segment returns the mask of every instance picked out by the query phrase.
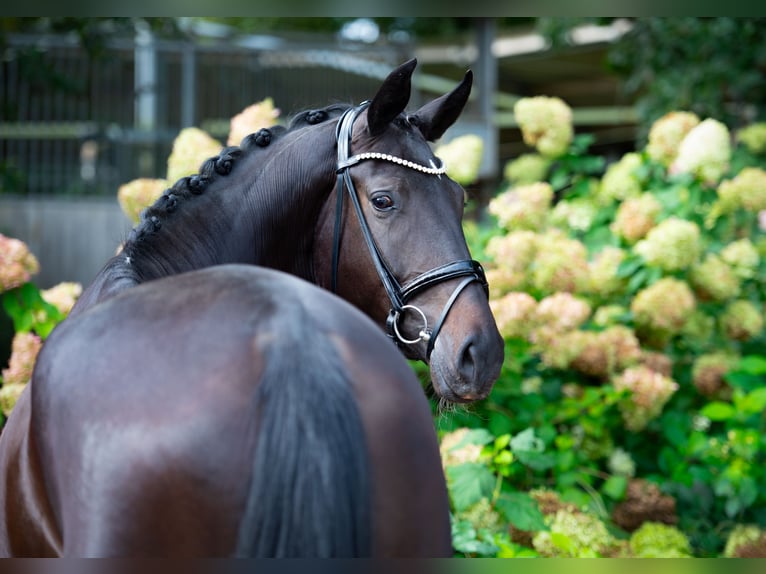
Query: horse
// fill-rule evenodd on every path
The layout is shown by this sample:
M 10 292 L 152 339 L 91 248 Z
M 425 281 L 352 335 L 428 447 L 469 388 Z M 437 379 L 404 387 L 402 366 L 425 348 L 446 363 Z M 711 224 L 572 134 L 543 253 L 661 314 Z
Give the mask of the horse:
M 252 375 L 253 353 L 220 333 L 244 329 L 252 313 L 229 297 L 221 317 L 199 310 L 194 324 L 192 286 L 200 280 L 199 300 L 207 302 L 217 283 L 208 280 L 206 273 L 228 275 L 231 265 L 259 266 L 294 276 L 347 301 L 379 326 L 405 357 L 429 363 L 434 392 L 447 402 L 471 402 L 487 396 L 503 362 L 503 344 L 488 306 L 486 277 L 480 264 L 471 259 L 461 227 L 464 190 L 450 179 L 429 146 L 457 120 L 471 91 L 470 70 L 456 88 L 407 115 L 414 59 L 393 70 L 371 100 L 358 106 L 335 105 L 299 113 L 288 126 L 263 129 L 203 163 L 198 174 L 180 179 L 146 210 L 117 255 L 107 262 L 72 310 L 46 341 L 29 385 L 20 398 L 0 438 L 0 555 L 194 554 L 190 546 L 176 547 L 170 539 L 184 539 L 181 509 L 189 510 L 191 498 L 170 496 L 160 485 L 172 480 L 154 465 L 161 454 L 182 457 L 183 441 L 195 435 L 178 412 L 164 421 L 162 413 L 172 401 L 185 402 L 183 382 L 197 391 L 211 387 L 223 394 L 233 392 L 209 365 L 235 365 Z M 416 534 L 410 546 L 385 542 L 387 535 L 375 535 L 370 546 L 355 546 L 352 555 L 425 555 L 446 553 L 443 474 L 434 461 L 433 427 L 428 438 L 412 439 L 424 459 L 437 501 L 429 502 L 439 523 Z M 136 498 L 160 525 L 166 516 L 170 530 L 147 529 L 139 545 L 120 529 L 94 517 L 115 501 L 134 481 L 145 486 L 146 498 Z M 243 548 L 232 544 L 232 526 L 242 514 L 241 506 L 230 504 L 226 527 L 198 527 L 209 535 L 195 547 L 200 555 L 230 554 Z M 365 382 L 362 369 L 350 367 L 367 434 L 365 395 L 378 396 L 385 416 L 398 420 L 392 407 L 410 409 Z M 424 523 L 394 497 L 386 498 L 390 511 L 375 497 L 375 514 L 398 523 Z M 134 448 L 139 437 L 149 441 L 150 452 L 135 472 L 116 463 L 122 448 Z M 213 447 L 205 475 L 190 475 L 207 486 L 220 479 L 226 485 L 231 468 L 216 466 Z M 406 483 L 403 469 L 384 477 L 371 475 L 373 497 L 390 487 L 386 481 Z M 197 330 L 216 332 L 215 354 L 182 351 L 202 347 Z M 134 430 L 134 441 L 110 446 L 108 435 L 123 423 Z M 58 474 L 101 488 L 101 496 L 91 498 Z M 112 405 L 113 419 L 99 429 L 95 412 Z M 98 484 L 83 477 L 101 464 L 115 474 L 100 475 Z M 306 378 L 317 376 L 318 369 L 294 352 Z M 244 554 L 283 555 L 291 553 L 249 546 Z M 137 400 L 137 395 L 159 391 L 165 402 Z M 57 432 L 75 438 L 55 449 Z M 316 408 L 328 409 L 328 398 L 312 397 Z M 121 351 L 116 339 L 105 338 L 112 328 L 120 333 Z M 207 506 L 195 516 L 203 523 L 211 512 Z M 127 385 L 136 388 L 124 401 L 118 400 Z M 166 354 L 141 354 L 162 344 Z M 382 456 L 395 469 L 398 453 Z M 264 416 L 260 433 L 274 435 Z M 199 483 L 180 486 L 191 497 Z M 375 352 L 390 359 L 390 351 L 375 344 Z M 441 541 L 434 547 L 422 539 L 430 535 Z M 134 314 L 144 321 L 120 326 Z M 114 364 L 96 359 L 97 352 L 114 359 Z M 136 404 L 153 411 L 154 416 L 142 415 Z M 165 428 L 165 445 L 153 432 Z M 250 478 L 256 484 L 268 463 Z M 60 427 L 87 426 L 87 433 Z M 73 457 L 88 468 L 63 462 Z M 214 531 L 226 542 L 213 543 Z M 148 315 L 137 311 L 145 306 L 154 312 Z M 165 509 L 163 496 L 176 506 Z M 330 455 L 327 465 L 342 464 Z M 284 281 L 273 281 L 277 294 Z M 72 403 L 66 393 L 82 398 Z M 97 507 L 91 515 L 81 507 Z M 90 450 L 100 455 L 82 458 Z
M 16 522 L 7 525 L 5 552 L 86 557 L 155 556 L 194 557 L 221 556 L 291 557 L 442 556 L 450 552 L 449 508 L 430 409 L 422 387 L 406 360 L 371 320 L 347 302 L 307 282 L 281 272 L 256 266 L 222 265 L 176 275 L 130 288 L 64 323 L 51 334 L 38 360 L 31 394 L 21 398 L 34 404 L 32 414 L 46 424 L 33 426 L 25 441 L 37 448 L 31 476 L 10 476 L 6 489 L 26 491 L 33 500 L 5 496 L 4 509 Z M 30 517 L 21 507 L 35 505 L 40 514 Z M 33 489 L 17 483 L 32 480 Z

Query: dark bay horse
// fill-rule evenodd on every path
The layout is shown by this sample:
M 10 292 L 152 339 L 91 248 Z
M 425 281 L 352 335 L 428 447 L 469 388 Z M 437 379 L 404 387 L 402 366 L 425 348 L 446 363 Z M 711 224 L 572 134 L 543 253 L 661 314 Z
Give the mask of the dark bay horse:
M 487 303 L 485 272 L 470 258 L 461 227 L 463 189 L 447 177 L 427 142 L 437 140 L 461 113 L 470 92 L 471 73 L 451 92 L 406 115 L 414 60 L 392 71 L 371 101 L 356 107 L 336 106 L 300 113 L 287 128 L 261 130 L 201 165 L 200 174 L 181 179 L 144 213 L 119 254 L 107 264 L 43 347 L 33 379 L 17 404 L 0 439 L 0 552 L 11 555 L 230 554 L 281 555 L 296 551 L 232 541 L 245 499 L 226 479 L 244 464 L 233 465 L 210 443 L 199 452 L 194 445 L 196 435 L 228 421 L 218 408 L 209 413 L 192 408 L 200 396 L 236 397 L 243 404 L 247 402 L 232 389 L 260 364 L 241 341 L 258 339 L 250 329 L 255 302 L 236 303 L 236 292 L 220 300 L 228 307 L 216 315 L 205 307 L 238 263 L 274 268 L 332 290 L 381 325 L 406 356 L 429 362 L 435 392 L 447 401 L 464 402 L 485 398 L 498 375 L 504 348 Z M 385 449 L 377 436 L 368 436 L 375 526 L 370 545 L 304 551 L 304 555 L 418 555 L 445 554 L 445 503 L 443 477 L 434 460 L 435 436 L 403 427 L 397 437 L 409 443 Z M 405 406 L 398 395 L 378 388 L 380 380 L 344 355 L 366 434 L 372 417 L 399 420 L 396 409 L 418 421 L 417 402 Z M 132 524 L 110 524 L 126 508 L 108 505 L 131 493 L 156 525 L 137 540 Z M 200 490 L 219 482 L 231 488 L 226 525 L 213 519 L 208 507 L 190 503 Z M 403 491 L 411 487 L 434 511 L 430 525 L 404 545 L 392 531 L 409 520 L 422 527 L 426 521 Z M 434 480 L 431 500 L 396 458 L 400 449 L 420 451 L 423 477 Z M 317 387 L 288 411 L 301 421 L 309 416 L 296 405 L 324 412 L 334 403 Z M 320 370 L 287 347 L 273 347 L 296 361 L 297 377 L 313 378 Z M 206 472 L 183 475 L 186 448 L 194 450 Z M 390 359 L 390 349 L 376 345 L 358 353 Z M 284 282 L 274 279 L 273 292 L 258 292 L 265 301 L 277 299 Z M 120 460 L 126 449 L 135 454 L 132 474 Z M 182 477 L 180 497 L 170 496 L 167 486 Z M 350 348 L 334 335 L 321 347 Z M 180 523 L 184 514 L 193 523 L 188 538 Z M 130 523 L 145 524 L 149 518 L 128 513 Z M 254 440 L 253 435 L 240 453 L 247 460 Z M 163 465 L 177 459 L 180 464 L 165 474 Z M 77 486 L 81 482 L 98 491 L 92 496 Z M 207 436 L 235 442 L 236 434 Z M 382 379 L 409 377 L 380 371 Z M 396 470 L 381 476 L 382 461 Z M 339 464 L 335 454 L 326 456 L 328 466 Z M 380 521 L 390 521 L 389 531 L 381 531 Z M 266 409 L 259 428 L 268 428 Z M 263 504 L 248 498 L 247 509 Z M 247 415 L 260 415 L 257 404 Z
M 6 554 L 45 556 L 442 556 L 450 554 L 449 508 L 430 409 L 419 382 L 404 358 L 370 319 L 336 296 L 287 274 L 254 266 L 224 265 L 182 274 L 129 289 L 63 323 L 51 335 L 39 357 L 31 394 L 25 392 L 20 401 L 32 402 L 35 422 L 16 456 L 0 450 L 0 463 L 23 470 L 9 475 L 1 498 L 8 522 L 0 548 Z

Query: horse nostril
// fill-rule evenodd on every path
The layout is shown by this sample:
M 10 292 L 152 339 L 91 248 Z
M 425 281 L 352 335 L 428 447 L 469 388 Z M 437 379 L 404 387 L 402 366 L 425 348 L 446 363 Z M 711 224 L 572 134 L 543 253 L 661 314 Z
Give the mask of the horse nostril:
M 463 381 L 470 384 L 475 381 L 477 365 L 476 356 L 476 348 L 473 342 L 469 340 L 464 344 L 458 365 L 458 370 Z

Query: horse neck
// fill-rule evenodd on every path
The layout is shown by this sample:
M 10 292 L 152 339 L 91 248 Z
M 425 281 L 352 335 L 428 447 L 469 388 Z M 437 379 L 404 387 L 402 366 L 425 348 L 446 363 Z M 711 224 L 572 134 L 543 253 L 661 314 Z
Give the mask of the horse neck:
M 132 231 L 121 252 L 107 264 L 81 297 L 81 303 L 72 310 L 78 312 L 131 286 L 151 280 L 215 265 L 230 263 L 252 264 L 278 269 L 313 282 L 312 246 L 319 212 L 334 183 L 334 125 L 330 123 L 287 132 L 265 149 L 250 150 L 237 160 L 230 174 L 215 176 L 199 195 L 183 192 L 184 179 L 180 181 L 143 214 L 142 220 Z M 180 199 L 172 213 L 162 209 L 175 189 Z

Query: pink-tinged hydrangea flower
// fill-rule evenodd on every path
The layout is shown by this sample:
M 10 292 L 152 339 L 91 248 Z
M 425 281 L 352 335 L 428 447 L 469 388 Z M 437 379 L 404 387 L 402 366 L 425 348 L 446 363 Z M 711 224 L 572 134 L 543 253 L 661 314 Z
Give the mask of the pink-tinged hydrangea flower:
M 740 208 L 753 212 L 757 212 L 766 209 L 766 173 L 763 169 L 752 167 L 745 167 L 732 179 L 721 182 L 717 189 L 718 199 L 712 210 L 722 214 L 730 213 Z
M 82 285 L 74 282 L 62 282 L 51 288 L 41 291 L 41 295 L 45 301 L 56 307 L 62 314 L 67 315 L 82 292 Z
M 524 185 L 544 181 L 549 167 L 551 163 L 551 160 L 535 153 L 521 154 L 514 160 L 507 162 L 504 168 L 503 174 L 505 179 L 515 185 Z
M 751 302 L 747 300 L 736 300 L 727 305 L 719 319 L 723 332 L 729 337 L 736 340 L 745 341 L 760 335 L 763 330 L 764 324 L 764 320 L 762 314 L 756 306 Z
M 662 209 L 661 205 L 652 193 L 644 193 L 637 197 L 626 199 L 619 206 L 614 220 L 610 226 L 612 232 L 621 237 L 627 242 L 632 244 L 641 239 L 656 225 L 657 219 Z
M 167 180 L 171 185 L 183 177 L 198 173 L 202 163 L 212 157 L 218 156 L 222 148 L 221 144 L 204 131 L 195 127 L 183 128 L 174 141 L 172 151 L 167 162 Z
M 23 241 L 0 234 L 0 293 L 20 286 L 28 282 L 32 275 L 36 274 L 39 270 L 39 265 L 38 261 Z
M 626 256 L 625 251 L 619 248 L 607 246 L 601 250 L 589 264 L 589 283 L 588 292 L 604 297 L 620 292 L 625 287 L 625 279 L 617 275 L 618 268 Z
M 523 292 L 511 292 L 499 299 L 494 299 L 489 302 L 500 333 L 504 338 L 515 337 L 527 338 L 533 325 L 537 303 L 532 296 Z
M 540 182 L 511 188 L 493 198 L 488 205 L 488 211 L 497 217 L 499 225 L 507 230 L 526 229 L 536 230 L 541 228 L 546 221 L 550 208 L 553 196 L 553 190 L 550 184 Z
M 466 436 L 469 432 L 469 428 L 459 428 L 444 435 L 440 441 L 440 449 L 442 463 L 445 468 L 449 466 L 455 466 L 466 463 L 480 461 L 482 446 L 477 444 L 471 444 L 466 441 Z
M 465 186 L 472 183 L 478 179 L 480 167 L 482 162 L 483 140 L 477 134 L 465 134 L 437 147 L 434 154 L 443 161 L 448 176 L 460 184 Z
M 646 237 L 635 245 L 634 251 L 638 254 L 650 265 L 656 266 L 666 271 L 673 271 L 686 269 L 695 263 L 698 259 L 701 251 L 700 228 L 693 222 L 675 217 L 671 217 L 663 221 L 649 231 Z
M 268 128 L 275 125 L 280 114 L 280 110 L 274 107 L 274 103 L 272 98 L 268 98 L 246 107 L 243 111 L 231 118 L 230 125 L 230 131 L 227 142 L 227 146 L 239 146 L 244 137 L 263 128 Z
M 152 205 L 162 194 L 168 186 L 168 181 L 160 179 L 140 178 L 119 186 L 117 197 L 120 206 L 123 211 L 134 224 L 139 222 L 141 212 L 146 208 Z
M 696 308 L 696 300 L 688 284 L 678 279 L 670 277 L 665 277 L 637 293 L 632 302 L 630 307 L 637 325 L 654 331 L 659 331 L 674 334 L 680 331 L 690 315 Z
M 740 278 L 747 279 L 754 277 L 756 273 L 757 268 L 760 263 L 760 256 L 756 247 L 749 238 L 744 238 L 728 244 L 722 250 L 720 254 L 722 260 L 729 265 Z
M 523 139 L 526 144 L 535 147 L 540 154 L 548 158 L 555 158 L 564 154 L 568 149 L 573 138 L 572 113 L 568 105 L 562 100 L 556 97 L 536 96 L 519 99 L 514 106 L 514 114 L 521 130 Z
M 590 230 L 597 215 L 598 209 L 594 203 L 588 199 L 579 198 L 571 200 L 563 200 L 558 202 L 551 212 L 551 223 L 558 227 L 571 230 L 584 232 Z
M 740 293 L 740 281 L 733 269 L 716 254 L 708 253 L 703 262 L 693 266 L 690 271 L 689 278 L 691 284 L 700 299 L 705 300 L 723 301 L 737 297 Z
M 8 367 L 2 371 L 3 385 L 18 384 L 26 384 L 31 377 L 36 358 L 42 344 L 40 337 L 33 333 L 27 332 L 20 332 L 15 334 L 12 342 L 11 357 L 10 356 Z
M 591 313 L 591 307 L 585 300 L 577 297 L 568 292 L 557 292 L 542 299 L 537 305 L 535 312 L 535 324 L 551 327 L 560 332 L 577 329 L 588 319 Z
M 766 153 L 766 121 L 752 124 L 741 129 L 737 133 L 737 140 L 745 145 L 750 152 L 754 154 L 762 154 Z
M 723 554 L 724 558 L 761 558 L 766 556 L 766 531 L 754 524 L 737 524 L 728 535 Z
M 492 298 L 497 298 L 511 291 L 524 289 L 528 282 L 528 268 L 534 259 L 536 252 L 537 233 L 525 230 L 519 230 L 500 236 L 493 237 L 487 245 L 486 252 L 493 262 L 493 267 L 487 270 L 488 281 Z
M 646 150 L 649 157 L 667 167 L 671 164 L 676 157 L 680 143 L 690 131 L 700 123 L 699 117 L 694 113 L 683 111 L 673 111 L 656 120 L 650 130 Z
M 554 293 L 559 291 L 576 292 L 583 292 L 587 290 L 588 284 L 588 271 L 587 250 L 584 244 L 578 240 L 569 238 L 561 230 L 551 229 L 542 235 L 538 236 L 536 258 L 531 268 L 531 282 L 533 287 L 542 293 Z
M 492 258 L 493 262 L 498 266 L 520 271 L 526 270 L 533 261 L 536 255 L 538 235 L 534 232 L 526 230 L 514 231 L 502 236 L 493 237 L 488 243 L 486 250 L 487 255 Z
M 590 332 L 580 330 L 562 331 L 556 325 L 546 324 L 538 324 L 531 333 L 529 339 L 534 344 L 533 348 L 540 356 L 540 360 L 546 367 L 557 369 L 567 369 L 571 367 L 573 362 L 583 351 L 591 341 Z
M 570 367 L 589 376 L 605 379 L 615 372 L 635 363 L 642 354 L 638 340 L 632 330 L 624 326 L 613 326 L 601 332 L 589 331 L 582 331 L 580 352 L 572 360 Z
M 9 417 L 13 409 L 21 394 L 27 386 L 25 384 L 12 383 L 14 384 L 4 384 L 0 390 L 0 409 L 5 417 Z
M 608 167 L 602 179 L 597 195 L 599 203 L 608 205 L 616 201 L 622 201 L 629 198 L 638 197 L 643 191 L 639 180 L 636 174 L 637 169 L 641 166 L 642 161 L 640 155 L 636 153 L 626 153 L 619 161 L 612 164 Z
M 644 429 L 648 423 L 659 415 L 667 402 L 678 389 L 678 384 L 670 378 L 663 375 L 643 365 L 639 365 L 629 368 L 612 380 L 614 388 L 619 391 L 628 390 L 630 395 L 618 405 L 627 429 L 636 432 Z
M 701 394 L 711 398 L 716 396 L 727 386 L 723 376 L 730 371 L 736 368 L 739 358 L 734 354 L 723 352 L 716 352 L 698 356 L 694 361 L 692 367 L 692 380 L 694 385 Z
M 731 138 L 727 127 L 722 123 L 712 118 L 708 118 L 690 130 L 679 146 L 677 157 L 670 166 L 670 173 L 690 173 L 708 185 L 715 185 L 728 170 L 731 157 Z
M 494 267 L 486 270 L 486 275 L 489 286 L 489 294 L 491 299 L 499 299 L 511 292 L 521 290 L 525 288 L 527 280 L 526 273 L 522 271 L 517 271 L 504 267 Z

